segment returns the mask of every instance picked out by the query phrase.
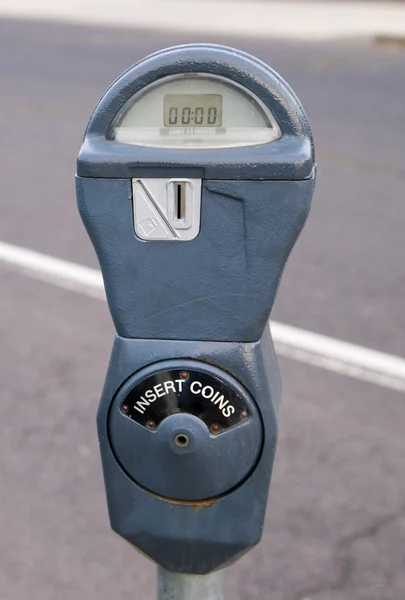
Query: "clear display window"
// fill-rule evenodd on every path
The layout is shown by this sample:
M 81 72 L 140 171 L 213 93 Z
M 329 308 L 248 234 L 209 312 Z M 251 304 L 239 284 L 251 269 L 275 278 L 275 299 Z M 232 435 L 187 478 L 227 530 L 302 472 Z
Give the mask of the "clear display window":
M 114 120 L 108 137 L 122 143 L 158 147 L 172 147 L 205 148 L 244 146 L 270 142 L 280 138 L 281 131 L 269 109 L 253 94 L 245 88 L 223 77 L 205 74 L 188 74 L 163 78 L 135 95 L 124 107 Z

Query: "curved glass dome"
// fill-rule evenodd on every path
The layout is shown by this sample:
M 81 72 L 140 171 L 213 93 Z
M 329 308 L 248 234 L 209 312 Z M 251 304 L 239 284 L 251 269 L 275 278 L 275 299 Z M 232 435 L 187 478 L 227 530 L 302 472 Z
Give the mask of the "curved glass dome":
M 253 145 L 271 142 L 281 137 L 281 131 L 274 117 L 265 105 L 253 94 L 245 88 L 223 77 L 200 73 L 165 77 L 146 87 L 127 102 L 112 124 L 108 138 L 121 143 L 155 147 L 180 148 L 221 148 Z

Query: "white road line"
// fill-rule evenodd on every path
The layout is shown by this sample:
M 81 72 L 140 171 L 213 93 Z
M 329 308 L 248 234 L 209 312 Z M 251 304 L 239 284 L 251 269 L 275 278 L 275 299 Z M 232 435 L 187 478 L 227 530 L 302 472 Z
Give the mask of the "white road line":
M 405 36 L 405 7 L 397 2 L 332 1 L 328 2 L 286 2 L 282 0 L 248 0 L 233 2 L 226 0 L 144 0 L 116 0 L 112 2 L 104 0 L 11 0 L 0 0 L 0 16 L 25 18 L 46 19 L 113 27 L 129 27 L 174 32 L 184 31 L 191 35 L 208 32 L 212 35 L 231 35 L 269 39 L 320 40 L 381 35 Z
M 328 337 L 272 321 L 271 330 L 278 354 L 292 359 L 395 390 L 405 391 L 405 359 Z M 105 300 L 105 296 L 102 276 L 98 270 L 72 263 L 24 248 L 0 242 L 0 262 L 14 270 L 21 272 L 32 278 L 36 279 L 92 297 Z
M 0 261 L 17 270 L 35 279 L 37 279 L 93 297 L 105 300 L 105 295 L 102 275 L 98 270 L 72 263 L 27 249 L 6 243 L 0 242 Z
M 400 391 L 405 391 L 405 359 L 392 355 L 353 344 L 276 322 L 271 322 L 272 334 L 278 354 L 298 361 L 303 362 L 348 376 Z

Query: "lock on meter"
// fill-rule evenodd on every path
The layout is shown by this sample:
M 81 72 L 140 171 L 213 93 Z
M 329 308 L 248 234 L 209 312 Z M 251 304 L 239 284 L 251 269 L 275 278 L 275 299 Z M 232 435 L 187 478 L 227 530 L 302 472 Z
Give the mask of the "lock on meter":
M 239 50 L 206 44 L 195 44 L 162 50 L 142 60 L 118 78 L 101 99 L 90 120 L 78 158 L 77 191 L 79 210 L 100 262 L 109 307 L 117 332 L 98 413 L 98 428 L 111 526 L 116 532 L 169 571 L 203 574 L 227 565 L 260 541 L 277 438 L 280 397 L 280 379 L 268 322 L 283 268 L 308 215 L 315 183 L 315 159 L 311 132 L 300 102 L 286 82 L 263 62 Z

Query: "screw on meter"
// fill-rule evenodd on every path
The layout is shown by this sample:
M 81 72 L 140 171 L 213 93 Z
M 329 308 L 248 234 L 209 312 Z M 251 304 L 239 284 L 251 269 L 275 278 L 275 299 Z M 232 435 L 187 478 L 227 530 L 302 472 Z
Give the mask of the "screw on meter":
M 117 332 L 98 413 L 98 429 L 110 520 L 114 530 L 161 566 L 175 572 L 204 574 L 229 564 L 261 540 L 277 437 L 281 390 L 280 379 L 268 322 L 284 266 L 309 213 L 315 182 L 315 159 L 311 131 L 300 101 L 285 81 L 266 64 L 240 50 L 207 44 L 194 44 L 162 50 L 136 63 L 109 87 L 91 116 L 78 157 L 76 185 L 79 210 L 97 254 L 102 271 L 108 304 Z

